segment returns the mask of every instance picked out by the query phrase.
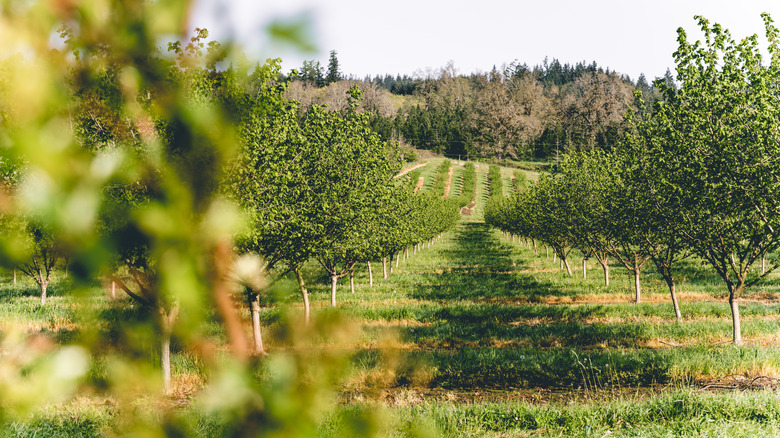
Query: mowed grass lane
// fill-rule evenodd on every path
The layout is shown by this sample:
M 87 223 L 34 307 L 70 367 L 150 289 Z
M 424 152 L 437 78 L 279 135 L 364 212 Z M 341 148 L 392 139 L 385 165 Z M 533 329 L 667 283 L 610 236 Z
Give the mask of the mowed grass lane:
M 700 384 L 725 377 L 780 379 L 780 305 L 771 298 L 775 293 L 771 285 L 757 291 L 742 303 L 744 347 L 730 346 L 731 315 L 722 288 L 700 264 L 690 263 L 686 267 L 688 280 L 679 286 L 684 322 L 676 323 L 664 283 L 648 268 L 643 280 L 645 303 L 633 304 L 632 279 L 619 267 L 613 265 L 611 287 L 604 288 L 600 270 L 592 266 L 587 280 L 581 279 L 581 270 L 572 277 L 562 273 L 540 245 L 535 252 L 519 243 L 512 243 L 480 222 L 463 222 L 444 238 L 401 263 L 386 281 L 381 278 L 381 269 L 374 265 L 375 286 L 368 287 L 365 269 L 358 273 L 356 294 L 349 294 L 346 284 L 340 288 L 340 307 L 365 327 L 354 347 L 367 349 L 359 361 L 366 370 L 383 362 L 378 348 L 391 336 L 397 349 L 413 364 L 424 367 L 428 380 L 415 379 L 415 384 L 435 388 L 599 388 L 648 387 L 673 384 Z M 327 285 L 322 281 L 313 287 L 315 307 L 326 308 Z M 393 385 L 407 385 L 411 380 L 401 375 Z M 575 257 L 573 266 L 582 266 Z

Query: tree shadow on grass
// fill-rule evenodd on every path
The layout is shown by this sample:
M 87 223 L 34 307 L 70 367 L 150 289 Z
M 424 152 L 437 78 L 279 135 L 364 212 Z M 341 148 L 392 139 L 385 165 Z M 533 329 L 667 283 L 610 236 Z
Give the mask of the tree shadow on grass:
M 559 346 L 587 348 L 605 345 L 627 347 L 644 345 L 649 337 L 647 327 L 642 324 L 591 324 L 584 321 L 597 317 L 604 317 L 607 313 L 606 306 L 540 306 L 527 303 L 541 297 L 571 295 L 571 291 L 565 292 L 551 283 L 538 281 L 531 275 L 519 272 L 524 266 L 513 258 L 512 245 L 500 241 L 492 230 L 484 223 L 466 223 L 457 230 L 452 248 L 440 250 L 444 270 L 421 274 L 416 278 L 417 282 L 412 288 L 412 297 L 422 300 L 437 300 L 443 307 L 428 310 L 429 315 L 416 315 L 430 324 L 408 329 L 404 336 L 407 341 L 417 343 L 455 346 L 464 344 L 486 346 L 507 341 L 515 345 L 531 345 L 541 347 Z
M 576 348 L 592 348 L 615 347 L 638 348 L 643 347 L 650 338 L 649 328 L 646 324 L 638 323 L 623 324 L 554 322 L 542 324 L 506 324 L 498 322 L 487 316 L 480 318 L 469 318 L 465 321 L 455 319 L 443 320 L 433 325 L 408 328 L 403 334 L 405 341 L 420 344 L 450 346 L 468 345 L 479 346 L 493 346 L 508 342 L 512 345 L 522 345 L 543 348 L 553 347 Z
M 441 250 L 442 267 L 439 271 L 422 274 L 413 287 L 412 296 L 417 299 L 440 300 L 471 300 L 480 301 L 499 300 L 509 301 L 513 300 L 534 301 L 542 297 L 572 295 L 571 291 L 564 291 L 549 282 L 541 282 L 532 276 L 519 272 L 528 266 L 513 259 L 511 245 L 500 241 L 490 227 L 483 223 L 472 222 L 462 224 L 455 232 L 455 240 L 453 249 Z

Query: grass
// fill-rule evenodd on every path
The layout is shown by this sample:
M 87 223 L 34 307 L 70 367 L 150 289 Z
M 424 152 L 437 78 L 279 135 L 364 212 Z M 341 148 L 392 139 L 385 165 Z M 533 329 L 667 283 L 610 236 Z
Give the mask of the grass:
M 329 280 L 314 263 L 304 266 L 315 321 L 339 314 L 353 322 L 347 336 L 337 341 L 322 335 L 307 349 L 342 350 L 347 356 L 335 394 L 340 402 L 317 417 L 317 434 L 324 436 L 702 436 L 771 436 L 780 434 L 780 403 L 773 389 L 780 384 L 779 275 L 748 292 L 740 305 L 745 346 L 731 346 L 731 316 L 721 279 L 699 261 L 690 258 L 681 264 L 678 292 L 684 321 L 676 322 L 665 284 L 648 263 L 643 274 L 643 304 L 633 304 L 633 279 L 623 268 L 613 264 L 610 288 L 605 288 L 598 265 L 590 260 L 588 278 L 581 278 L 581 255 L 571 254 L 572 278 L 560 270 L 540 245 L 536 251 L 521 242 L 511 242 L 479 221 L 486 198 L 486 171 L 477 171 L 477 211 L 433 245 L 395 266 L 389 279 L 382 279 L 380 263 L 374 264 L 375 285 L 369 288 L 366 266 L 357 267 L 355 295 L 344 281 L 338 288 L 339 311 L 329 307 Z M 105 367 L 112 354 L 123 354 L 116 345 L 133 345 L 131 352 L 153 372 L 159 358 L 156 347 L 140 334 L 128 330 L 141 315 L 124 300 L 110 302 L 98 284 L 79 301 L 70 295 L 68 280 L 59 277 L 50 289 L 50 301 L 41 308 L 35 283 L 0 281 L 0 334 L 20 329 L 30 334 L 43 334 L 62 344 L 78 338 L 85 323 L 78 306 L 101 309 L 102 321 L 96 328 L 106 337 L 105 358 L 98 357 L 89 376 L 96 383 L 108 378 Z M 94 394 L 43 409 L 5 423 L 5 436 L 96 436 L 119 433 L 123 407 L 109 396 Z M 230 434 L 235 424 L 202 411 L 190 401 L 210 378 L 202 358 L 174 344 L 173 364 L 176 393 L 174 412 L 183 417 L 185 435 L 212 436 Z M 261 318 L 265 343 L 272 356 L 289 353 L 282 339 L 288 311 L 295 316 L 302 312 L 294 278 L 280 280 L 264 301 Z M 225 344 L 225 334 L 220 324 L 213 320 L 202 330 L 209 342 Z M 258 361 L 257 380 L 272 379 L 263 367 L 269 362 Z M 453 190 L 459 185 L 462 168 L 455 166 Z M 430 177 L 438 164 L 433 162 L 421 169 Z M 704 391 L 713 385 L 737 390 Z M 239 309 L 248 327 L 248 311 Z M 162 420 L 152 411 L 151 422 Z

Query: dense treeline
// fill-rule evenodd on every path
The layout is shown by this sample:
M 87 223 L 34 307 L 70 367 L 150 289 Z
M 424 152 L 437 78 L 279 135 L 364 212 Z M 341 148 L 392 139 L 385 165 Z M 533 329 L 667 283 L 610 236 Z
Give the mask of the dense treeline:
M 339 91 L 357 84 L 366 94 L 366 108 L 373 113 L 371 125 L 385 139 L 395 139 L 420 149 L 429 150 L 452 157 L 523 158 L 551 159 L 561 152 L 613 148 L 623 131 L 623 119 L 628 110 L 638 111 L 634 93 L 639 92 L 649 109 L 660 94 L 642 75 L 635 81 L 592 63 L 562 64 L 556 59 L 533 68 L 515 62 L 501 70 L 494 68 L 491 72 L 459 75 L 452 64 L 424 78 L 394 77 L 390 76 L 344 80 L 342 74 L 334 75 L 330 67 L 327 76 L 318 63 L 306 61 L 288 91 L 297 101 L 329 104 L 333 108 L 341 108 L 344 104 Z M 675 83 L 668 70 L 662 81 L 671 86 Z M 335 52 L 331 52 L 331 66 L 338 64 Z M 336 82 L 312 77 L 342 79 Z
M 485 213 L 486 221 L 505 232 L 540 240 L 550 247 L 571 276 L 568 254 L 576 248 L 585 258 L 596 258 L 603 268 L 605 286 L 609 286 L 609 260 L 616 260 L 634 275 L 636 303 L 641 301 L 640 273 L 646 261 L 651 261 L 668 286 L 677 320 L 683 318 L 676 300 L 675 279 L 677 263 L 692 253 L 711 266 L 726 284 L 732 316 L 734 344 L 742 343 L 738 301 L 749 287 L 761 283 L 780 264 L 774 252 L 780 247 L 780 106 L 778 102 L 780 78 L 778 31 L 768 16 L 764 15 L 771 62 L 764 66 L 755 36 L 736 43 L 725 29 L 698 18 L 707 42 L 688 43 L 686 34 L 679 30 L 679 50 L 675 53 L 680 89 L 658 83 L 664 98 L 656 101 L 653 113 L 630 112 L 626 132 L 619 147 L 607 152 L 598 149 L 566 155 L 553 174 L 542 176 L 537 184 L 509 199 L 492 199 Z

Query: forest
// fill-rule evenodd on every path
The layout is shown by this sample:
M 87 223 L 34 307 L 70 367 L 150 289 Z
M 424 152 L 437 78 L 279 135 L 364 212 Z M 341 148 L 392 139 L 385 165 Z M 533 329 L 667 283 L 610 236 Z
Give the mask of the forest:
M 643 111 L 651 111 L 660 94 L 655 82 L 673 87 L 676 83 L 671 71 L 650 83 L 643 74 L 634 82 L 626 76 L 591 63 L 562 64 L 557 59 L 532 67 L 517 61 L 499 70 L 495 67 L 488 73 L 459 74 L 452 62 L 436 72 L 421 73 L 419 77 L 381 76 L 347 79 L 339 69 L 338 54 L 331 50 L 327 70 L 315 61 L 307 61 L 293 76 L 288 95 L 299 102 L 325 104 L 333 108 L 344 108 L 343 91 L 351 85 L 358 85 L 366 96 L 364 109 L 371 114 L 372 127 L 385 140 L 397 140 L 403 145 L 434 152 L 452 158 L 465 157 L 497 160 L 516 159 L 551 160 L 566 152 L 599 149 L 608 150 L 616 146 L 625 129 L 624 117 L 629 110 L 639 110 L 636 94 L 641 95 Z
M 0 7 L 0 38 L 7 53 L 0 68 L 0 436 L 333 436 L 777 436 L 780 432 L 778 323 L 780 282 L 780 31 L 764 13 L 767 58 L 758 35 L 736 42 L 724 27 L 697 16 L 704 40 L 692 42 L 680 28 L 675 70 L 649 84 L 643 76 L 634 81 L 592 63 L 562 64 L 554 59 L 534 68 L 518 63 L 489 72 L 459 75 L 452 64 L 429 76 L 352 78 L 340 71 L 337 52 L 332 50 L 327 69 L 309 60 L 298 71 L 282 72 L 280 59 L 249 63 L 238 45 L 212 40 L 207 29 L 189 26 L 187 1 L 16 4 Z M 276 37 L 305 42 L 303 29 L 275 27 Z

